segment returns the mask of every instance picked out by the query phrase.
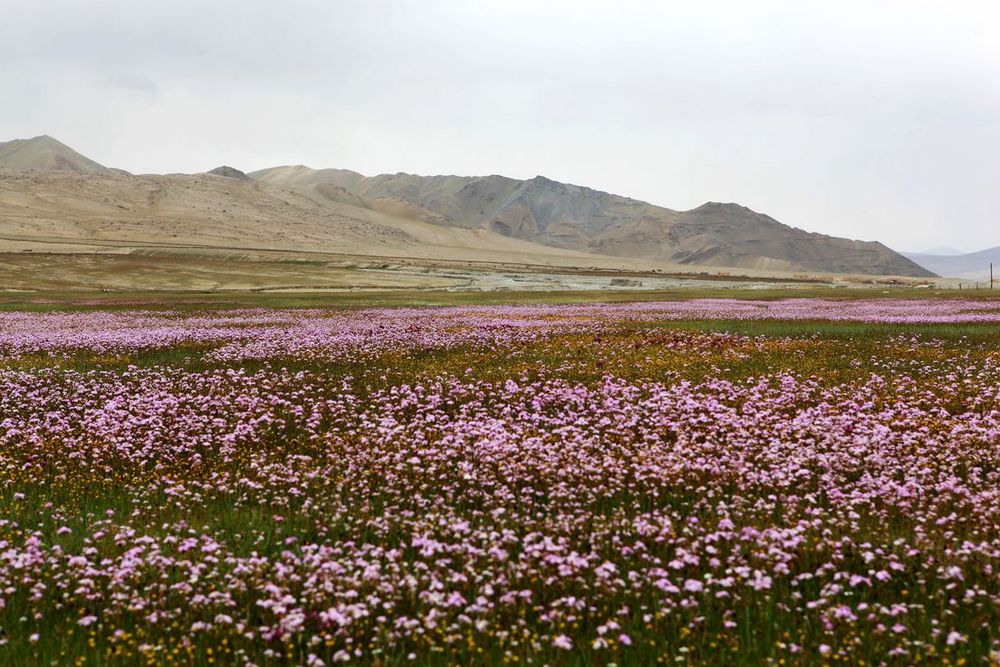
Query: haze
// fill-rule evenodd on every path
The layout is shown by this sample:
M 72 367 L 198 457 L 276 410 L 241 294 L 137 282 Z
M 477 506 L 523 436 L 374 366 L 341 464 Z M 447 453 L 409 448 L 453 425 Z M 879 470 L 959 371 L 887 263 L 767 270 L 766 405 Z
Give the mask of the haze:
M 0 25 L 0 141 L 49 133 L 104 164 L 139 172 L 201 171 L 226 163 L 248 171 L 285 163 L 348 168 L 370 174 L 393 172 L 546 176 L 685 210 L 707 201 L 735 201 L 810 231 L 888 243 L 899 250 L 945 245 L 967 250 L 999 245 L 1000 7 L 991 3 L 883 3 L 705 2 L 701 3 L 475 2 L 73 2 L 18 3 L 4 0 Z

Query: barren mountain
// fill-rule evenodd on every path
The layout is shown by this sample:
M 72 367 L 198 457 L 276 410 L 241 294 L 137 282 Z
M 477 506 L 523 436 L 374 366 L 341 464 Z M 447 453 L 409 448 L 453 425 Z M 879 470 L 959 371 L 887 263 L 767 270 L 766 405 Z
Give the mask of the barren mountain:
M 248 180 L 249 178 L 243 171 L 229 166 L 223 165 L 206 172 L 207 174 L 242 180 Z
M 27 250 L 119 249 L 124 253 L 141 248 L 176 251 L 329 253 L 374 258 L 408 258 L 636 270 L 684 270 L 684 266 L 740 269 L 746 273 L 829 273 L 928 276 L 933 274 L 878 243 L 854 241 L 801 231 L 735 204 L 710 203 L 689 211 L 677 211 L 580 186 L 564 184 L 540 176 L 524 181 L 498 176 L 481 177 L 392 175 L 367 177 L 350 170 L 279 167 L 247 174 L 226 165 L 205 174 L 135 176 L 97 164 L 48 136 L 0 144 L 0 248 Z
M 21 139 L 0 143 L 0 168 L 50 170 L 97 174 L 109 174 L 111 170 L 87 158 L 53 138 L 45 135 L 29 139 Z
M 612 265 L 611 259 L 551 248 L 485 231 L 435 225 L 331 201 L 320 203 L 303 194 L 283 187 L 216 175 L 153 175 L 85 174 L 68 172 L 0 170 L 0 248 L 40 251 L 71 251 L 82 248 L 119 248 L 126 252 L 144 248 L 178 251 L 223 250 L 234 256 L 262 251 L 335 254 L 390 258 L 413 257 L 455 261 L 519 262 L 542 265 Z
M 615 256 L 682 264 L 750 269 L 922 276 L 934 275 L 882 244 L 838 238 L 796 229 L 737 204 L 708 203 L 691 211 L 676 211 L 633 199 L 554 181 L 540 176 L 524 181 L 503 177 L 419 176 L 401 173 L 366 177 L 353 171 L 332 169 L 318 170 L 297 166 L 266 169 L 249 174 L 252 179 L 294 188 L 316 199 L 347 203 L 431 223 L 488 230 L 507 236 L 554 247 Z

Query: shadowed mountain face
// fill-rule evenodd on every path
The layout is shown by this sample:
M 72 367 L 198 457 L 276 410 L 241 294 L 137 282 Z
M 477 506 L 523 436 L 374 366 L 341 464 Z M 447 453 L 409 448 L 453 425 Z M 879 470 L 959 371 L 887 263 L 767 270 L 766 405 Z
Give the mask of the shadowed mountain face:
M 50 170 L 97 174 L 110 174 L 111 170 L 87 158 L 53 138 L 45 135 L 30 139 L 16 140 L 0 143 L 0 168 Z
M 709 203 L 689 211 L 677 211 L 580 186 L 561 183 L 540 176 L 524 181 L 499 176 L 473 177 L 390 174 L 369 177 L 347 170 L 317 170 L 298 166 L 267 169 L 251 173 L 250 178 L 299 190 L 316 199 L 327 199 L 439 224 L 489 230 L 503 235 L 560 248 L 683 264 L 768 270 L 920 276 L 928 277 L 934 274 L 882 244 L 832 237 L 796 229 L 737 204 Z

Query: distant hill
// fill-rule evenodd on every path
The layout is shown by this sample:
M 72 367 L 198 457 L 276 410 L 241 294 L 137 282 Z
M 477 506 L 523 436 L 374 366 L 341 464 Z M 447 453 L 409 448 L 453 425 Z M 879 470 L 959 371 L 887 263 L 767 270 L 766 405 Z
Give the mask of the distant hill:
M 966 252 L 950 246 L 934 246 L 914 254 L 932 255 L 953 256 L 967 254 Z
M 240 180 L 249 180 L 249 178 L 243 171 L 229 166 L 223 165 L 206 172 L 207 174 Z
M 711 202 L 690 211 L 677 211 L 633 199 L 540 177 L 522 181 L 495 175 L 482 177 L 420 176 L 402 173 L 366 177 L 350 170 L 331 169 L 315 170 L 300 165 L 271 168 L 249 173 L 250 178 L 299 190 L 317 200 L 327 199 L 432 223 L 484 230 L 557 248 L 691 265 L 767 270 L 903 275 L 929 277 L 933 274 L 880 243 L 851 240 L 803 231 L 736 204 Z
M 25 169 L 50 170 L 97 174 L 110 174 L 111 170 L 96 162 L 87 158 L 50 136 L 44 135 L 29 139 L 21 139 L 0 143 L 0 168 L 4 168 L 21 170 Z
M 994 265 L 995 277 L 1000 278 L 1000 246 L 975 252 L 956 255 L 913 253 L 902 253 L 907 257 L 926 269 L 944 277 L 961 278 L 972 280 L 989 280 L 990 270 L 990 262 Z

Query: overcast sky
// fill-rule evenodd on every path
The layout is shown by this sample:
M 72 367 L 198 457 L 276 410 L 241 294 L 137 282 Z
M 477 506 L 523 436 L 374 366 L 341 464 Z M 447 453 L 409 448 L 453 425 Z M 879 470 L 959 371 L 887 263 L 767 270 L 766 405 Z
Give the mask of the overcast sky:
M 0 140 L 50 134 L 105 165 L 141 172 L 202 171 L 225 163 L 248 171 L 281 164 L 350 168 L 368 174 L 402 171 L 424 174 L 546 176 L 686 210 L 707 201 L 735 201 L 804 229 L 886 243 L 904 251 L 946 244 L 967 251 L 1000 244 L 1000 2 L 979 2 L 623 1 L 295 1 L 0 0 Z

